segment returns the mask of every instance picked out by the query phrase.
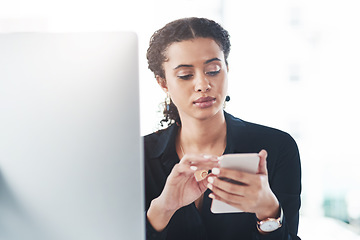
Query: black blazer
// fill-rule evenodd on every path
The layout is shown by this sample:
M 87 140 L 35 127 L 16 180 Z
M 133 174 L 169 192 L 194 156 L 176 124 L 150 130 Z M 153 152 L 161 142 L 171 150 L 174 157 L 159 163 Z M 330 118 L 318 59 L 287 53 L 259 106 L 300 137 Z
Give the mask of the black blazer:
M 201 211 L 197 210 L 194 203 L 179 209 L 173 216 L 166 228 L 161 233 L 154 230 L 146 218 L 146 235 L 148 240 L 163 239 L 178 240 L 217 240 L 222 239 L 226 240 L 237 239 L 274 239 L 278 240 L 299 239 L 297 236 L 299 217 L 301 185 L 301 169 L 299 153 L 296 143 L 290 135 L 279 130 L 243 121 L 229 114 L 224 111 L 227 128 L 227 144 L 224 154 L 233 153 L 256 153 L 265 148 L 268 153 L 267 164 L 269 183 L 272 190 L 278 199 L 284 211 L 284 219 L 282 227 L 268 235 L 261 235 L 256 228 L 256 216 L 252 213 L 238 213 L 214 214 L 210 212 L 211 200 L 208 196 L 210 190 L 208 189 L 205 194 Z M 179 158 L 176 152 L 175 141 L 179 126 L 174 124 L 166 129 L 151 134 L 144 137 L 145 157 L 145 182 L 146 210 L 148 209 L 152 200 L 161 194 L 167 178 L 175 164 L 179 162 Z

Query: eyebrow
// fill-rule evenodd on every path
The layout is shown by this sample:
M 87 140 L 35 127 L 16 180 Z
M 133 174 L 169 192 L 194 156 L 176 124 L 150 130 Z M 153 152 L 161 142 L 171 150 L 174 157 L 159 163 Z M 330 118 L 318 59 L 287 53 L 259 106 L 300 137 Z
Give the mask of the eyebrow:
M 175 70 L 179 68 L 186 67 L 194 67 L 193 65 L 181 64 L 177 66 L 173 69 Z M 214 61 L 222 61 L 218 58 L 212 58 L 212 59 L 205 61 L 204 64 L 207 64 Z

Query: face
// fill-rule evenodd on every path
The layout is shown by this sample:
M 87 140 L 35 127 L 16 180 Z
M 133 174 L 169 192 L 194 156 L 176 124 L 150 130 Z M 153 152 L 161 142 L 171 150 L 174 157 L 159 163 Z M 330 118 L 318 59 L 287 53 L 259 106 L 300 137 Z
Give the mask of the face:
M 214 40 L 209 38 L 198 38 L 174 43 L 168 47 L 166 54 L 167 60 L 162 64 L 165 72 L 165 79 L 157 77 L 159 83 L 165 92 L 168 92 L 173 102 L 177 107 L 182 121 L 186 118 L 206 119 L 218 114 L 222 114 L 223 105 L 227 91 L 227 77 L 228 69 L 226 65 L 223 52 Z

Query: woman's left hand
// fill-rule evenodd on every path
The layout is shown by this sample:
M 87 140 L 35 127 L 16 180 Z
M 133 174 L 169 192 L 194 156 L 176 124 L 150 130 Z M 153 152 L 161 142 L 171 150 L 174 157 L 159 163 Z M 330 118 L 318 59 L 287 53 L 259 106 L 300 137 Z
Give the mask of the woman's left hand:
M 245 212 L 250 212 L 255 213 L 258 219 L 262 220 L 270 217 L 277 218 L 279 214 L 279 203 L 276 197 L 270 188 L 268 181 L 268 174 L 266 164 L 267 153 L 264 149 L 259 152 L 260 161 L 257 174 L 253 174 L 235 170 L 223 168 L 220 168 L 219 174 L 208 177 L 208 186 L 212 191 L 209 197 L 222 201 L 239 209 Z M 243 184 L 233 183 L 222 179 L 224 178 L 230 179 Z

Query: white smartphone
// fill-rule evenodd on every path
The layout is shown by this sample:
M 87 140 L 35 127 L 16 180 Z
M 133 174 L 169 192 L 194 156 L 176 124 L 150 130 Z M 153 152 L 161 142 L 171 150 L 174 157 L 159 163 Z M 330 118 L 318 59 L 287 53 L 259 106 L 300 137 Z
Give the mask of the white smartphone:
M 260 159 L 258 153 L 240 153 L 236 154 L 226 154 L 220 157 L 220 168 L 226 168 L 238 170 L 250 173 L 256 174 L 258 170 L 258 165 Z M 243 211 L 219 200 L 214 199 L 212 200 L 211 211 L 213 213 L 228 213 L 243 212 Z M 242 183 L 237 183 L 240 184 Z

